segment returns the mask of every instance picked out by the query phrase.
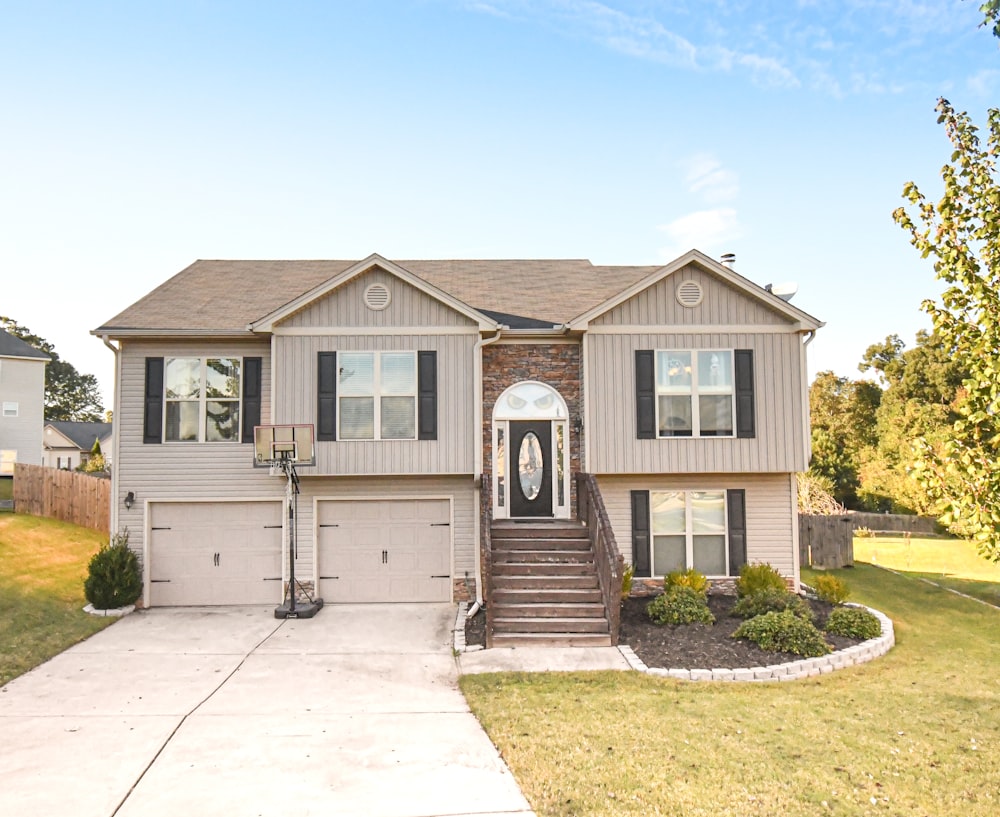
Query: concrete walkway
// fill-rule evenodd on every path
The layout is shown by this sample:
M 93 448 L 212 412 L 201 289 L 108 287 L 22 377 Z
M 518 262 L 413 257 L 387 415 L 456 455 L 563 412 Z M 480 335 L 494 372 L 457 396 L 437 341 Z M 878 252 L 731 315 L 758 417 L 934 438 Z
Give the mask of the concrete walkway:
M 519 788 L 457 689 L 457 671 L 451 648 L 453 605 L 328 605 L 314 619 L 276 621 L 267 607 L 154 610 L 134 614 L 0 689 L 0 814 L 69 814 L 78 817 L 175 817 L 179 815 L 364 815 L 374 817 L 532 815 Z

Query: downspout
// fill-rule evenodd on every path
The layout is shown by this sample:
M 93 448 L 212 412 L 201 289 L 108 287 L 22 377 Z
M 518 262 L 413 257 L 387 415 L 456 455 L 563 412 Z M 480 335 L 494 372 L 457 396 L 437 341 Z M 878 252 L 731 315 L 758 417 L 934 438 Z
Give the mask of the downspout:
M 803 426 L 804 435 L 805 461 L 807 468 L 811 457 L 811 428 L 809 406 L 809 391 L 806 347 L 815 339 L 816 330 L 810 330 L 803 344 L 803 352 L 801 356 L 802 403 L 804 411 Z M 793 565 L 795 584 L 795 592 L 799 592 L 801 588 L 800 571 L 800 544 L 798 516 L 797 482 L 795 474 L 790 474 L 790 492 L 795 497 L 792 512 L 795 522 L 792 527 Z
M 473 516 L 474 532 L 474 568 L 476 600 L 466 615 L 471 618 L 482 608 L 483 602 L 481 572 L 482 567 L 481 548 L 481 481 L 483 477 L 483 442 L 482 438 L 483 428 L 483 385 L 482 348 L 499 340 L 504 326 L 497 324 L 496 333 L 492 338 L 478 338 L 474 348 L 474 387 L 475 391 L 474 436 L 475 511 Z
M 102 335 L 101 339 L 105 346 L 111 350 L 115 357 L 115 377 L 112 416 L 113 449 L 112 454 L 113 459 L 111 473 L 111 535 L 118 531 L 119 512 L 118 501 L 120 450 L 120 429 L 121 425 L 120 400 L 121 367 L 120 348 L 113 345 L 107 335 Z

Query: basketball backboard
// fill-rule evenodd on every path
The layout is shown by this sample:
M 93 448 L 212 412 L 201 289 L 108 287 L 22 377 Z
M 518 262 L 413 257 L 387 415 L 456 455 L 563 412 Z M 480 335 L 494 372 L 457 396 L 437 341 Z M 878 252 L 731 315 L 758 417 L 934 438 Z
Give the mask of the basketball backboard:
M 314 428 L 312 424 L 294 424 L 290 425 L 266 425 L 256 426 L 254 430 L 254 467 L 268 467 L 275 464 L 286 462 L 299 466 L 315 465 Z

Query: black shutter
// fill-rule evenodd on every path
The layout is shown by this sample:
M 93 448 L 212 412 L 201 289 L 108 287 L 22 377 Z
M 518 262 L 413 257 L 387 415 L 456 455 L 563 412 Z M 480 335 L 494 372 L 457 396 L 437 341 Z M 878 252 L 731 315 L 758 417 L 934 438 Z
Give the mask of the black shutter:
M 755 438 L 754 372 L 753 367 L 753 351 L 737 349 L 734 353 L 734 358 L 736 398 L 736 429 L 738 438 Z
M 316 440 L 321 441 L 336 441 L 337 377 L 337 372 L 336 352 L 318 352 L 318 361 L 317 389 L 318 395 Z
M 632 563 L 634 567 L 634 577 L 651 577 L 650 566 L 650 522 L 649 491 L 633 490 L 631 494 L 632 522 Z
M 150 444 L 157 444 L 162 442 L 162 427 L 164 406 L 163 398 L 164 358 L 145 358 L 145 377 L 143 443 Z
M 419 351 L 417 355 L 418 371 L 418 440 L 437 440 L 437 378 L 436 351 Z
M 747 563 L 745 490 L 738 489 L 726 491 L 728 515 L 728 524 L 730 575 L 734 576 L 739 575 L 740 567 Z
M 261 414 L 262 372 L 262 358 L 258 357 L 243 358 L 243 379 L 242 384 L 243 394 L 241 443 L 254 443 L 254 428 L 260 424 Z
M 636 423 L 636 433 L 637 439 L 656 439 L 655 416 L 655 389 L 654 352 L 650 350 L 635 350 L 635 357 Z

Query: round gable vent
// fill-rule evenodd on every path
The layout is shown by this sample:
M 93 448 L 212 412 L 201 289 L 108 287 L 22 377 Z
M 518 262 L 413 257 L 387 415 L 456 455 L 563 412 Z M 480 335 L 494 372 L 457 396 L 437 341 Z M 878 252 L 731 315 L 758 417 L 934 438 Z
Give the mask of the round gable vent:
M 697 281 L 687 280 L 678 284 L 676 291 L 676 297 L 678 302 L 685 307 L 694 307 L 700 304 L 703 298 L 703 291 L 701 286 Z
M 391 293 L 384 284 L 376 283 L 367 287 L 364 293 L 364 300 L 367 307 L 372 310 L 379 311 L 384 310 L 389 304 L 391 300 Z

